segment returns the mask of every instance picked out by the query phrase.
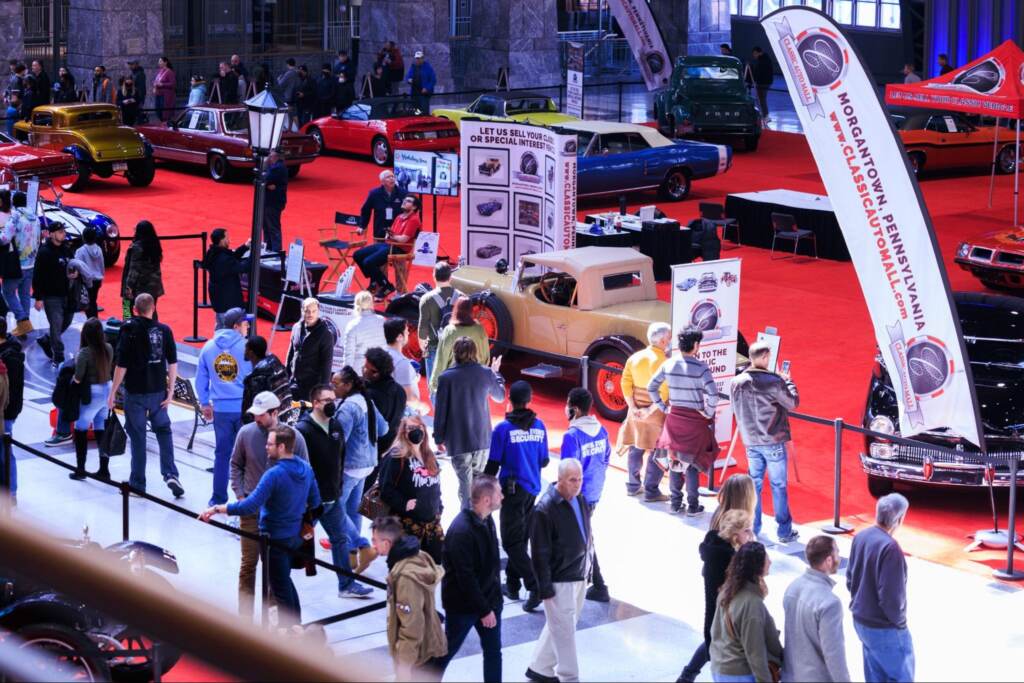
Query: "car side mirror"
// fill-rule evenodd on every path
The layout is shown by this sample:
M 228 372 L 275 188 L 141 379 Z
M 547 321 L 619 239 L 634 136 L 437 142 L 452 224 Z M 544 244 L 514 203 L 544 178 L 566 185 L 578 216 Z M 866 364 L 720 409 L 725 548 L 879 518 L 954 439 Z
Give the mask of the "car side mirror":
M 167 124 L 168 127 L 174 130 L 178 130 L 178 126 L 176 121 L 168 121 Z

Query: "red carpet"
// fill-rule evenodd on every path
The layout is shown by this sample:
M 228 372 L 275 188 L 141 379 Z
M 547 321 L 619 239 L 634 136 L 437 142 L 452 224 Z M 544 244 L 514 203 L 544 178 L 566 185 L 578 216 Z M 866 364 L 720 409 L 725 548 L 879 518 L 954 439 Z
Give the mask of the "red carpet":
M 800 388 L 803 411 L 831 419 L 838 416 L 859 424 L 875 345 L 868 316 L 851 264 L 826 261 L 770 261 L 766 250 L 746 247 L 722 252 L 724 257 L 742 257 L 745 282 L 741 303 L 741 328 L 748 340 L 769 325 L 778 327 L 783 339 L 782 355 L 792 360 L 794 378 Z M 244 183 L 216 184 L 199 172 L 161 166 L 152 187 L 135 190 L 119 179 L 97 182 L 83 195 L 67 195 L 68 202 L 109 212 L 129 235 L 137 219 L 149 218 L 163 235 L 192 233 L 227 226 L 236 245 L 246 240 L 251 219 L 252 187 Z M 985 573 L 1004 556 L 996 552 L 961 553 L 968 533 L 991 525 L 986 494 L 981 491 L 911 489 L 911 509 L 903 545 L 911 554 Z M 698 201 L 723 200 L 726 193 L 777 188 L 824 192 L 803 136 L 768 132 L 756 154 L 738 153 L 730 173 L 694 183 L 691 199 L 678 204 L 658 203 L 661 209 L 683 222 L 698 216 Z M 974 233 L 1008 225 L 1012 215 L 1012 177 L 997 177 L 994 207 L 987 210 L 988 177 L 984 168 L 970 176 L 924 179 L 922 185 L 954 289 L 979 290 L 979 285 L 951 262 L 957 242 Z M 302 175 L 291 183 L 284 219 L 286 242 L 301 236 L 315 246 L 319 228 L 331 226 L 335 210 L 357 212 L 367 191 L 376 184 L 378 168 L 363 159 L 330 156 L 303 167 Z M 832 517 L 832 429 L 797 422 L 794 431 L 801 482 L 790 476 L 791 507 L 797 522 L 811 523 Z M 192 259 L 199 258 L 198 242 L 165 242 L 164 280 L 168 294 L 159 304 L 161 319 L 171 323 L 179 339 L 191 332 Z M 842 515 L 855 524 L 871 523 L 874 505 L 858 463 L 859 441 L 851 436 L 845 436 L 842 501 Z M 459 250 L 459 199 L 443 199 L 437 204 L 443 251 L 455 258 Z M 562 407 L 567 384 L 537 384 L 537 404 L 553 431 L 565 428 Z M 100 296 L 108 311 L 119 310 L 117 286 L 121 268 L 112 269 Z M 581 214 L 614 206 L 611 199 L 581 203 Z M 208 333 L 214 323 L 211 311 L 200 311 L 200 329 Z M 633 195 L 630 208 L 658 201 L 653 195 Z M 413 268 L 412 283 L 430 279 L 426 269 Z M 286 335 L 277 334 L 274 349 L 283 355 Z M 1006 511 L 1004 491 L 997 498 L 1001 515 Z M 430 199 L 426 200 L 426 223 L 430 224 Z M 320 250 L 314 246 L 306 252 L 316 257 Z M 667 300 L 668 285 L 658 289 Z M 561 436 L 553 433 L 552 444 L 557 445 Z M 745 466 L 740 447 L 740 468 Z

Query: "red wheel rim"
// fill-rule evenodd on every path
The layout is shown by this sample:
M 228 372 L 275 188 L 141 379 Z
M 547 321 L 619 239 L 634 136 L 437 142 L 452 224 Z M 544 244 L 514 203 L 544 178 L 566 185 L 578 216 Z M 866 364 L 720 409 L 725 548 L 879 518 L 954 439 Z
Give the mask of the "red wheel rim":
M 620 381 L 621 373 L 600 367 L 596 375 L 595 387 L 599 400 L 608 408 L 616 411 L 623 410 L 627 407 L 622 394 Z M 624 365 L 615 361 L 602 363 L 606 365 L 621 369 Z
M 407 321 L 407 333 L 408 340 L 403 349 L 403 354 L 407 357 L 418 362 L 422 362 L 422 350 L 420 346 L 417 327 L 411 323 Z
M 492 310 L 484 304 L 476 303 L 473 308 L 473 317 L 485 330 L 488 339 L 494 340 L 498 338 L 498 322 Z M 492 341 L 491 345 L 492 349 L 494 345 Z

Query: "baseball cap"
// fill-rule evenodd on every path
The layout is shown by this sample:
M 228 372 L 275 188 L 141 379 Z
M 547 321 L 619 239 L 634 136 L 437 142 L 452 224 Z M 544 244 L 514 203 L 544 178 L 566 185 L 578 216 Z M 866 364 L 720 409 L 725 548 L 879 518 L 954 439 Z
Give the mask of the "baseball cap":
M 414 54 L 414 58 L 423 58 L 425 53 L 421 50 L 417 50 Z
M 511 385 L 509 392 L 509 398 L 510 402 L 516 405 L 525 405 L 532 399 L 532 389 L 529 383 L 523 380 L 518 380 Z
M 262 391 L 254 397 L 252 405 L 247 412 L 255 416 L 259 416 L 264 414 L 271 410 L 279 408 L 281 404 L 276 394 L 270 391 Z
M 224 315 L 224 324 L 226 328 L 232 328 L 245 320 L 247 314 L 241 307 L 236 307 L 228 310 Z

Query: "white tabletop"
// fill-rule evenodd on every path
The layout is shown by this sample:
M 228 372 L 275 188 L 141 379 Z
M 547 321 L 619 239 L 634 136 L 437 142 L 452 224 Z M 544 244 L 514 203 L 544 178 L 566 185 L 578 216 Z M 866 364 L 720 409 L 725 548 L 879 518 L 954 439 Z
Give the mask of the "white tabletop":
M 784 189 L 773 189 L 764 191 L 730 194 L 730 196 L 757 202 L 774 204 L 799 209 L 827 211 L 834 211 L 827 196 L 795 191 Z

